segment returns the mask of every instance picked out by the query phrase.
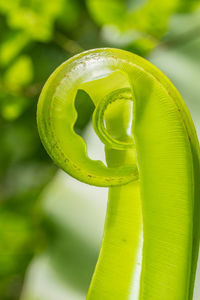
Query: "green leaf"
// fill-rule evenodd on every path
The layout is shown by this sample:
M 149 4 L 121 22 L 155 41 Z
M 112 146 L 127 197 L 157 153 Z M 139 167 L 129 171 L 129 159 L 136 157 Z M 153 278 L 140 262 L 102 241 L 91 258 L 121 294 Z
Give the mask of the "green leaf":
M 24 86 L 25 86 L 31 82 L 33 78 L 33 69 L 32 62 L 29 56 L 23 55 L 22 55 L 8 68 L 4 75 L 4 79 L 6 83 L 6 85 L 10 87 L 13 90 L 17 90 Z

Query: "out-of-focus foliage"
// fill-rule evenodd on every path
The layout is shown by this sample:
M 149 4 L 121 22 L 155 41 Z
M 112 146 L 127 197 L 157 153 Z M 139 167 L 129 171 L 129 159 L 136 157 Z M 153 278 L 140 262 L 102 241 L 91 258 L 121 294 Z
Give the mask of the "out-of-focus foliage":
M 118 47 L 145 55 L 158 44 L 157 52 L 152 54 L 152 59 L 162 67 L 159 58 L 166 63 L 166 69 L 173 73 L 180 90 L 182 85 L 187 97 L 193 95 L 191 109 L 197 110 L 197 97 L 199 93 L 193 79 L 195 74 L 199 77 L 198 68 L 200 61 L 200 52 L 198 46 L 182 48 L 178 45 L 188 45 L 199 35 L 200 21 L 199 9 L 200 1 L 176 0 L 33 0 L 0 0 L 0 128 L 1 132 L 0 145 L 0 271 L 0 300 L 19 300 L 25 273 L 33 256 L 44 251 L 48 253 L 53 249 L 56 260 L 61 266 L 59 256 L 63 253 L 67 255 L 69 247 L 67 243 L 62 244 L 62 252 L 59 247 L 49 245 L 54 241 L 59 243 L 65 236 L 75 243 L 78 235 L 74 235 L 68 223 L 63 231 L 58 224 L 58 218 L 51 223 L 51 218 L 41 207 L 43 190 L 54 176 L 56 169 L 41 145 L 36 126 L 36 109 L 38 96 L 44 83 L 54 69 L 61 63 L 71 56 L 86 49 L 101 47 Z M 77 133 L 82 134 L 90 118 L 93 106 L 84 93 L 80 91 L 77 98 L 76 107 L 78 114 L 78 119 L 75 125 Z M 190 94 L 189 86 L 185 84 L 184 78 L 190 78 L 192 89 Z M 84 282 L 80 281 L 80 289 L 85 290 Z M 65 282 L 70 272 L 66 273 L 64 277 Z M 70 254 L 72 259 L 73 249 L 69 248 Z M 91 269 L 86 269 L 88 278 Z M 90 253 L 97 253 L 95 247 Z M 79 256 L 75 251 L 75 260 Z M 186 69 L 190 70 L 190 74 L 186 73 Z M 79 276 L 84 276 L 82 270 Z M 173 55 L 173 65 L 171 62 Z
M 51 40 L 54 28 L 55 20 L 62 26 L 67 29 L 73 28 L 74 25 L 76 25 L 79 15 L 80 11 L 77 1 L 63 0 L 56 0 L 58 1 L 50 0 L 46 1 L 42 0 L 29 0 L 25 1 L 17 0 L 15 1 L 10 0 L 6 1 L 1 1 L 0 8 L 3 13 L 6 17 L 7 23 L 10 28 L 14 30 L 21 30 L 21 32 L 27 36 L 28 40 L 47 41 Z
M 28 264 L 34 253 L 42 249 L 46 242 L 44 230 L 41 230 L 40 206 L 37 202 L 40 192 L 54 174 L 55 168 L 49 161 L 48 157 L 41 146 L 36 125 L 36 111 L 37 99 L 43 83 L 56 66 L 66 59 L 80 47 L 72 43 L 70 37 L 65 37 L 65 31 L 77 30 L 81 11 L 81 1 L 50 0 L 46 1 L 41 0 L 19 1 L 6 0 L 0 2 L 0 110 L 1 137 L 0 142 L 1 149 L 0 154 L 0 196 L 1 200 L 0 213 L 0 234 L 1 238 L 0 249 L 0 298 L 4 300 L 19 299 L 24 275 Z
M 124 47 L 140 54 L 141 55 L 145 55 L 157 45 L 169 28 L 169 22 L 172 15 L 176 13 L 192 11 L 199 6 L 198 1 L 168 0 L 169 1 L 151 0 L 148 1 L 144 0 L 87 0 L 88 6 L 91 13 L 96 22 L 102 27 L 102 34 L 106 40 L 111 40 L 113 44 L 119 47 Z

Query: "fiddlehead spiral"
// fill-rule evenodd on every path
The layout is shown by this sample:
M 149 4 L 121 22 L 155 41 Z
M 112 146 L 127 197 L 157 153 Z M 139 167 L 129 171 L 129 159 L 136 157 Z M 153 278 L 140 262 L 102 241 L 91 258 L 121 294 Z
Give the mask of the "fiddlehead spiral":
M 95 111 L 93 119 L 93 125 L 96 132 L 99 137 L 104 144 L 111 147 L 112 148 L 121 150 L 131 148 L 135 147 L 134 146 L 133 136 L 129 136 L 127 141 L 120 141 L 115 138 L 112 137 L 105 128 L 104 119 L 105 110 L 106 110 L 108 106 L 116 101 L 133 101 L 133 95 L 130 88 L 121 88 L 123 89 L 118 89 L 106 96 L 103 100 L 98 103 L 96 108 Z
M 200 174 L 199 159 L 199 147 L 194 127 L 188 111 L 180 95 L 171 83 L 159 70 L 143 59 L 128 52 L 115 49 L 98 49 L 79 54 L 61 65 L 49 78 L 41 94 L 38 106 L 38 125 L 41 138 L 46 149 L 58 166 L 79 180 L 94 185 L 110 187 L 108 209 L 102 246 L 99 258 L 89 290 L 87 299 L 96 300 L 128 299 L 137 300 L 192 300 L 193 289 L 199 241 L 199 221 L 200 207 L 199 202 L 200 188 L 198 183 Z M 91 160 L 88 156 L 84 140 L 74 132 L 74 126 L 77 117 L 74 102 L 78 90 L 84 90 L 91 98 L 95 106 L 93 117 L 93 125 L 97 134 L 105 146 L 107 166 L 101 162 Z
M 86 146 L 83 139 L 74 132 L 73 126 L 76 120 L 77 115 L 74 104 L 76 94 L 78 89 L 83 89 L 92 95 L 93 91 L 88 82 L 95 84 L 96 76 L 104 76 L 105 72 L 101 61 L 96 60 L 96 64 L 100 66 L 100 73 L 96 75 L 96 72 L 92 73 L 94 67 L 91 63 L 80 56 L 79 60 L 72 59 L 63 64 L 50 78 L 41 95 L 38 110 L 38 123 L 41 138 L 48 152 L 60 167 L 76 178 L 84 182 L 95 185 L 104 186 L 110 186 L 123 184 L 138 178 L 138 173 L 136 165 L 129 164 L 115 168 L 105 166 L 102 162 L 90 160 L 86 152 Z M 98 96 L 92 97 L 95 105 L 102 100 L 101 98 L 106 96 L 106 93 L 109 93 L 110 88 L 107 84 L 101 91 Z M 123 142 L 111 141 L 112 145 L 117 144 L 123 148 L 127 146 Z M 96 129 L 102 131 L 101 122 L 97 121 Z M 105 131 L 101 138 L 106 139 Z M 94 53 L 89 59 L 95 59 Z M 107 75 L 113 71 L 109 70 Z M 116 82 L 110 85 L 115 86 Z M 120 84 L 120 75 L 118 80 Z

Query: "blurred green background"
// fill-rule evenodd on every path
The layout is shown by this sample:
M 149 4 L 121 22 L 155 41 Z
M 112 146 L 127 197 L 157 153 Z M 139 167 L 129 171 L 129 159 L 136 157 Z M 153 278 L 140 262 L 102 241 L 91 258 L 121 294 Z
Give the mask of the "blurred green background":
M 55 68 L 69 57 L 84 50 L 102 47 L 113 47 L 125 49 L 147 58 L 162 70 L 174 83 L 187 103 L 200 137 L 200 1 L 183 0 L 37 0 L 0 0 L 0 163 L 0 300 L 84 300 L 97 258 L 100 245 L 106 208 L 107 189 L 88 186 L 73 179 L 56 168 L 41 145 L 36 126 L 36 110 L 38 97 L 44 83 Z M 89 121 L 93 110 L 91 103 L 84 104 L 84 93 L 76 101 L 78 116 L 76 130 L 86 138 L 90 158 L 102 158 L 103 148 L 95 136 Z M 194 300 L 200 299 L 200 271 L 198 271 Z

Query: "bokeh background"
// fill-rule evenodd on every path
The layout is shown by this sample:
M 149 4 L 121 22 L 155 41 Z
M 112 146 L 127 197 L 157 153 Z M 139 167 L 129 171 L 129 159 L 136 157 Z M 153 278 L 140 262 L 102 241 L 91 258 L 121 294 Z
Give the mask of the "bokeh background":
M 73 179 L 59 170 L 52 162 L 41 145 L 36 125 L 36 110 L 38 97 L 44 83 L 55 68 L 68 58 L 84 50 L 102 47 L 113 47 L 125 49 L 145 57 L 161 69 L 174 83 L 182 95 L 190 110 L 200 138 L 200 1 L 184 0 L 36 0 L 0 0 L 0 300 L 84 300 L 97 258 L 101 240 L 106 209 L 107 189 L 88 186 Z M 89 102 L 85 106 L 84 93 L 77 102 L 78 119 L 76 123 L 76 129 L 86 140 L 90 157 L 102 158 L 103 148 L 95 135 L 90 124 L 93 107 Z M 194 300 L 200 299 L 200 275 L 198 270 Z

